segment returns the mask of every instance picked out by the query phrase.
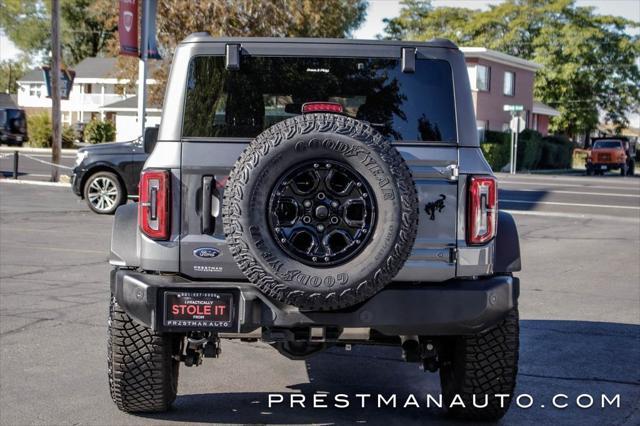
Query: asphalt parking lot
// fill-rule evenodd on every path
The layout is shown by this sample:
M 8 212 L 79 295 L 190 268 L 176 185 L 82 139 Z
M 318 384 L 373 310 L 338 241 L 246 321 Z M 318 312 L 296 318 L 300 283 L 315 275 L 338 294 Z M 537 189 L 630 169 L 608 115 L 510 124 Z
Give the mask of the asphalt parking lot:
M 0 423 L 4 425 L 39 424 L 154 424 L 167 425 L 187 423 L 326 423 L 411 424 L 428 422 L 450 424 L 439 408 L 358 408 L 355 398 L 349 409 L 267 407 L 268 393 L 384 394 L 419 395 L 439 393 L 438 375 L 422 372 L 414 365 L 401 362 L 399 349 L 356 347 L 350 352 L 336 348 L 305 361 L 289 361 L 264 344 L 223 342 L 221 359 L 208 359 L 198 368 L 181 367 L 178 399 L 171 413 L 149 416 L 133 416 L 119 412 L 109 398 L 106 375 L 106 321 L 109 297 L 107 260 L 112 217 L 95 215 L 66 188 L 0 183 Z M 501 423 L 533 425 L 640 424 L 640 196 L 640 178 L 500 175 L 500 207 L 513 212 L 519 227 L 523 258 L 520 306 L 522 336 L 517 394 L 531 394 L 533 406 L 527 409 L 514 406 Z M 575 399 L 583 393 L 594 397 L 594 406 L 585 410 L 576 406 Z M 601 395 L 619 396 L 620 407 L 600 408 Z M 553 408 L 551 402 L 555 394 L 567 394 L 568 408 Z

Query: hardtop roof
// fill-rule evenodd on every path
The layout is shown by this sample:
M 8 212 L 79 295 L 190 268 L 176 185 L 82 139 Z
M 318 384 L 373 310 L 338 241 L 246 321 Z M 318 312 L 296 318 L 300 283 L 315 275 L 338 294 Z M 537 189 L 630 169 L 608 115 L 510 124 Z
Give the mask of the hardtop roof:
M 428 41 L 410 41 L 388 40 L 369 40 L 338 38 L 299 38 L 277 37 L 213 37 L 206 32 L 192 33 L 182 41 L 181 44 L 198 43 L 220 43 L 231 44 L 254 43 L 284 43 L 307 44 L 321 44 L 334 45 L 338 44 L 347 45 L 374 45 L 387 46 L 410 47 L 424 47 L 454 49 L 458 49 L 458 45 L 447 39 L 439 38 Z

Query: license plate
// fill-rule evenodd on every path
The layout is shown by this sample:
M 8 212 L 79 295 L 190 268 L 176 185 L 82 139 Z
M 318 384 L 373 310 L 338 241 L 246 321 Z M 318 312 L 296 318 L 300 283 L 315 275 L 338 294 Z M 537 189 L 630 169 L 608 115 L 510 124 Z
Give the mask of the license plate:
M 17 142 L 20 142 L 24 139 L 20 136 L 17 136 L 16 139 Z
M 601 165 L 601 169 L 603 170 L 607 170 L 607 166 L 605 165 Z
M 163 326 L 173 328 L 190 328 L 220 330 L 236 330 L 236 311 L 233 294 L 224 292 L 186 291 L 182 292 L 166 291 L 164 295 L 164 315 Z

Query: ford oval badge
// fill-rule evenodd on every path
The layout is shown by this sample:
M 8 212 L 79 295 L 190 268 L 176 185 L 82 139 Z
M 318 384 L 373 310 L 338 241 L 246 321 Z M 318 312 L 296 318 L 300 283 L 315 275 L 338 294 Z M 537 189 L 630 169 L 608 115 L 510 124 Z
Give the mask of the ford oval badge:
M 216 248 L 208 247 L 204 247 L 196 249 L 193 252 L 194 256 L 201 258 L 214 258 L 220 255 L 221 251 Z

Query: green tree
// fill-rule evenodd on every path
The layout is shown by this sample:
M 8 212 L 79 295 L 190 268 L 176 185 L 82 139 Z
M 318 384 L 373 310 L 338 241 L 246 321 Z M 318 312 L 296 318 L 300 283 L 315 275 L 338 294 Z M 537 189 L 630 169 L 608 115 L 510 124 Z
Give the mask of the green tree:
M 640 95 L 640 70 L 635 62 L 640 54 L 640 37 L 630 35 L 629 29 L 640 27 L 638 23 L 620 17 L 596 15 L 591 7 L 577 7 L 573 0 L 508 0 L 485 11 L 455 8 L 433 8 L 430 1 L 411 0 L 404 3 L 399 17 L 387 21 L 386 32 L 390 38 L 425 40 L 435 37 L 447 37 L 460 45 L 485 47 L 534 61 L 544 66 L 536 73 L 535 88 L 536 97 L 558 109 L 562 114 L 552 120 L 552 129 L 574 137 L 580 134 L 587 134 L 597 126 L 601 111 L 607 121 L 619 128 L 627 126 L 626 113 L 638 107 Z
M 31 55 L 39 53 L 46 49 L 49 43 L 50 33 L 49 25 L 47 25 L 47 20 L 49 13 L 45 4 L 42 0 L 0 0 L 0 26 L 4 31 L 8 38 L 20 49 Z
M 15 94 L 18 88 L 16 81 L 23 76 L 27 69 L 26 63 L 23 58 L 16 60 L 6 60 L 0 61 L 0 92 L 5 93 L 10 93 Z
M 115 32 L 117 28 L 117 8 L 110 2 L 103 0 L 61 0 L 61 43 L 63 59 L 68 65 L 73 65 L 87 57 L 96 56 L 106 51 L 109 41 L 115 38 Z M 32 58 L 36 58 L 48 55 L 50 48 L 50 2 L 42 0 L 0 0 L 0 25 L 14 44 Z
M 62 32 L 62 49 L 66 61 L 70 64 L 75 64 L 87 57 L 94 57 L 106 51 L 110 41 L 116 39 L 117 23 L 117 8 L 110 2 L 87 0 L 62 0 L 61 4 Z

